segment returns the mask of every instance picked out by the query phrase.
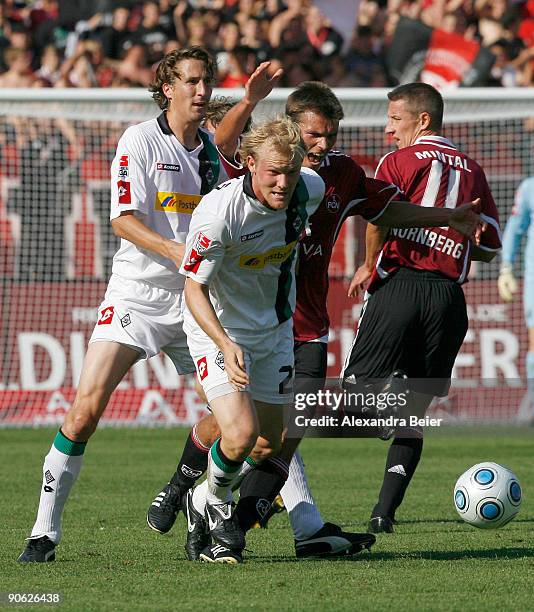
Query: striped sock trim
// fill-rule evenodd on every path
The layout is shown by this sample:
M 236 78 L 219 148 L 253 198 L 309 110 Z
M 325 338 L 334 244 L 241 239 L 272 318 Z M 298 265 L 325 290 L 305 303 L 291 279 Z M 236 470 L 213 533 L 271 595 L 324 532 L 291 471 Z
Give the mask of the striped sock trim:
M 245 462 L 247 463 L 254 469 L 256 468 L 258 464 L 253 458 L 249 456 L 249 457 L 246 458 Z
M 285 461 L 278 457 L 272 457 L 266 460 L 266 462 L 269 462 L 278 474 L 287 481 L 289 474 L 289 464 Z
M 73 456 L 79 456 L 83 455 L 86 447 L 86 442 L 81 443 L 75 442 L 69 439 L 59 430 L 54 440 L 53 444 L 56 449 L 62 453 L 66 455 Z
M 222 451 L 220 447 L 220 443 L 221 439 L 219 437 L 216 442 L 212 446 L 210 450 L 210 454 L 213 461 L 217 466 L 221 470 L 228 473 L 233 473 L 238 471 L 241 466 L 243 462 L 241 461 L 233 461 L 227 458 Z
M 195 425 L 192 429 L 190 434 L 193 442 L 198 449 L 204 453 L 208 453 L 210 449 L 210 447 L 205 445 L 204 444 L 199 437 L 197 431 L 197 425 Z

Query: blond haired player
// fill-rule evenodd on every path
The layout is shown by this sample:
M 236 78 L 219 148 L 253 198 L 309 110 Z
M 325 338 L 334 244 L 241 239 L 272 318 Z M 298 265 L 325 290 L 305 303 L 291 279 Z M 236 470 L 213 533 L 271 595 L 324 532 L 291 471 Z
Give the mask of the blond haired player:
M 241 562 L 241 553 L 245 545 L 244 535 L 232 510 L 232 490 L 244 473 L 258 462 L 276 454 L 280 447 L 283 424 L 283 408 L 292 401 L 293 355 L 292 317 L 295 307 L 295 264 L 298 241 L 324 194 L 324 182 L 314 171 L 300 168 L 306 152 L 298 125 L 285 116 L 256 127 L 243 137 L 241 156 L 249 172 L 241 178 L 228 181 L 203 199 L 193 216 L 181 271 L 188 277 L 185 289 L 186 305 L 184 327 L 199 379 L 222 433 L 209 450 L 207 486 L 198 488 L 188 499 L 188 512 L 199 518 L 204 516 L 213 542 L 200 556 L 201 560 L 234 563 Z

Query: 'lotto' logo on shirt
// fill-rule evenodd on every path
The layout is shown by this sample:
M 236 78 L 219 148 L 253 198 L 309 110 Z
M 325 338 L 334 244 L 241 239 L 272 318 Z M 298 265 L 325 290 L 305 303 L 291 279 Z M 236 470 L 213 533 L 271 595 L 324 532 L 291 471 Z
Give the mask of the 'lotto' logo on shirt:
M 201 232 L 199 232 L 196 237 L 193 247 L 192 247 L 186 263 L 184 263 L 184 269 L 189 272 L 197 273 L 199 266 L 203 259 L 203 254 L 209 247 L 212 241 L 206 235 Z
M 197 369 L 199 377 L 201 381 L 205 379 L 208 374 L 207 360 L 205 356 L 197 360 Z
M 169 213 L 177 213 L 192 214 L 201 199 L 200 195 L 185 194 L 173 192 L 158 192 L 154 204 L 154 210 Z
M 107 325 L 111 324 L 113 319 L 114 313 L 114 306 L 110 306 L 105 308 L 100 312 L 100 315 L 98 321 L 98 325 Z
M 121 180 L 117 182 L 118 192 L 118 204 L 130 204 L 131 200 L 130 183 L 125 181 Z
M 156 170 L 161 171 L 180 172 L 182 167 L 178 164 L 171 164 L 159 162 L 157 162 L 156 165 Z

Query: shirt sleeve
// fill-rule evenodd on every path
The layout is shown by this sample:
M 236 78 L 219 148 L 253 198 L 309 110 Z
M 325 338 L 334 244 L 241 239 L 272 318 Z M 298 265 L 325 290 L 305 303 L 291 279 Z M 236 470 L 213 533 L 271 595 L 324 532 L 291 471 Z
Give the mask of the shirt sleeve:
M 375 178 L 389 184 L 400 185 L 401 181 L 396 168 L 395 159 L 392 151 L 384 156 L 380 161 L 375 172 Z
M 111 205 L 110 220 L 119 217 L 122 212 L 130 210 L 137 211 L 144 214 L 148 214 L 148 205 L 146 199 L 147 163 L 147 147 L 143 145 L 143 139 L 139 131 L 129 127 L 119 141 L 114 159 L 111 165 Z
M 193 215 L 186 243 L 184 258 L 180 269 L 180 273 L 204 285 L 209 285 L 216 275 L 224 258 L 226 246 L 229 242 L 229 234 L 227 226 L 223 219 L 197 209 Z
M 480 217 L 487 225 L 487 229 L 482 233 L 480 243 L 478 247 L 483 250 L 493 252 L 500 250 L 502 243 L 502 237 L 499 222 L 499 214 L 490 189 L 488 185 L 485 176 L 481 170 L 482 185 L 480 190 L 481 196 L 481 208 Z
M 360 215 L 369 222 L 373 222 L 381 216 L 387 208 L 390 202 L 395 199 L 399 199 L 401 192 L 395 185 L 380 180 L 369 178 L 365 178 L 365 194 L 360 198 L 353 200 L 350 204 L 352 215 Z
M 516 258 L 522 238 L 527 232 L 531 222 L 530 204 L 529 199 L 534 197 L 534 181 L 528 180 L 522 182 L 516 192 L 511 215 L 508 220 L 503 234 L 502 247 L 502 261 L 507 264 L 512 265 Z
M 313 170 L 306 168 L 302 168 L 301 172 L 301 176 L 304 180 L 304 182 L 308 191 L 308 200 L 306 204 L 306 207 L 308 218 L 315 212 L 324 198 L 325 190 L 325 184 L 322 178 Z
M 230 179 L 240 177 L 246 173 L 247 169 L 240 161 L 237 152 L 233 159 L 228 158 L 216 147 L 222 165 L 226 173 Z

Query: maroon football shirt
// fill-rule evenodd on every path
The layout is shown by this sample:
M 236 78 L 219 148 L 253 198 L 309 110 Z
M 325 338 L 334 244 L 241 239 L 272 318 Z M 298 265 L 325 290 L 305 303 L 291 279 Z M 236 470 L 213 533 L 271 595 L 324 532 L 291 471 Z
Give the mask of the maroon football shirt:
M 438 136 L 426 136 L 418 139 L 414 145 L 389 153 L 382 158 L 375 174 L 376 178 L 397 185 L 407 200 L 422 206 L 455 208 L 480 196 L 481 202 L 481 216 L 489 227 L 482 235 L 480 248 L 490 251 L 500 250 L 501 242 L 498 212 L 482 168 L 473 160 L 461 152 L 446 138 Z M 452 228 L 431 227 L 425 228 L 392 229 L 379 257 L 368 290 L 373 293 L 382 281 L 401 267 L 437 272 L 460 283 L 465 282 L 470 268 L 472 242 Z
M 294 336 L 296 341 L 309 341 L 323 337 L 328 333 L 329 323 L 327 308 L 327 297 L 329 285 L 328 270 L 333 248 L 343 222 L 348 216 L 359 215 L 370 221 L 380 216 L 390 202 L 399 192 L 395 186 L 378 180 L 367 178 L 362 168 L 350 157 L 335 151 L 328 154 L 318 172 L 326 184 L 325 196 L 315 213 L 310 218 L 310 229 L 300 242 L 298 266 L 296 278 L 296 308 L 294 316 Z

